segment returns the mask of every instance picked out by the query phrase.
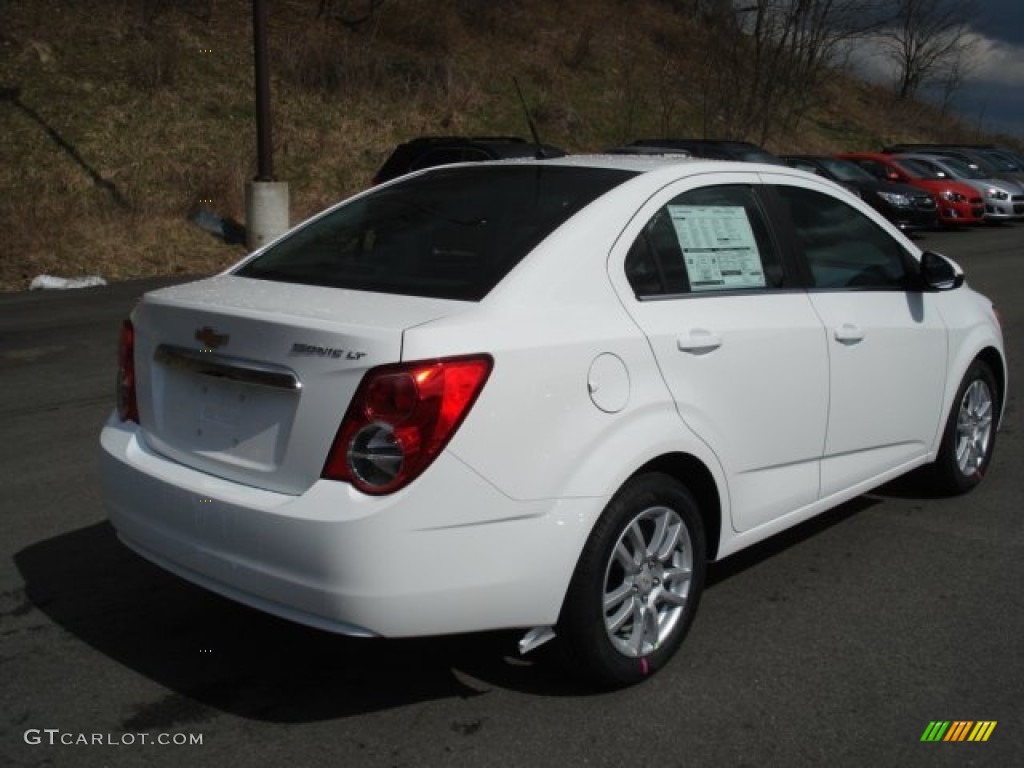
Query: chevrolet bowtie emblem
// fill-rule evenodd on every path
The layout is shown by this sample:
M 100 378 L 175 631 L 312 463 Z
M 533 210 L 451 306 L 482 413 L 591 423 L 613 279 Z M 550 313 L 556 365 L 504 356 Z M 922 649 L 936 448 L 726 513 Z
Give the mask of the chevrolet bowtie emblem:
M 195 332 L 194 338 L 200 342 L 204 348 L 214 349 L 227 344 L 230 338 L 228 334 L 219 334 L 212 328 L 208 326 L 204 326 Z

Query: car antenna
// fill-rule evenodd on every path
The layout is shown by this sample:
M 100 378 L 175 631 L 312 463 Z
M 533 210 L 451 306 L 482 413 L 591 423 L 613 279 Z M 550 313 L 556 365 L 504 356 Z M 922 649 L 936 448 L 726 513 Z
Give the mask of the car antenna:
M 545 156 L 536 126 L 529 109 L 526 103 L 516 77 L 513 75 L 513 82 L 526 118 L 533 142 L 536 148 L 536 159 L 545 159 Z

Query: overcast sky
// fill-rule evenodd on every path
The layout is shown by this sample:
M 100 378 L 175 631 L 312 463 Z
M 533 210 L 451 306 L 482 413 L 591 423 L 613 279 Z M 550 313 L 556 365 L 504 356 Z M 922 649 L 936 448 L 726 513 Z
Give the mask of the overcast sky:
M 983 0 L 981 14 L 972 25 L 979 36 L 979 49 L 975 56 L 975 69 L 956 100 L 959 110 L 968 121 L 977 121 L 980 114 L 983 129 L 1004 131 L 1024 138 L 1024 0 Z
M 1024 138 L 1024 0 L 981 0 L 979 14 L 970 22 L 976 42 L 973 51 L 970 72 L 954 97 L 952 107 L 968 125 L 980 127 L 983 132 L 1001 132 Z M 892 82 L 895 74 L 892 63 L 885 64 L 883 57 L 873 56 L 870 46 L 864 46 L 854 58 L 861 61 L 862 71 L 871 78 Z

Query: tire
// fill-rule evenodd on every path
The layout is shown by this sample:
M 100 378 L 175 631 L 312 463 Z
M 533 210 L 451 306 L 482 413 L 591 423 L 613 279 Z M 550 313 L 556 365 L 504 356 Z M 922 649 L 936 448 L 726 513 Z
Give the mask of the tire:
M 634 477 L 617 492 L 598 519 L 580 557 L 565 600 L 557 631 L 567 663 L 580 677 L 601 687 L 620 687 L 635 684 L 657 672 L 679 648 L 694 617 L 704 583 L 705 563 L 705 538 L 702 519 L 694 499 L 684 486 L 666 474 L 652 473 Z
M 997 412 L 998 390 L 994 374 L 986 363 L 976 359 L 967 370 L 955 397 L 943 434 L 938 456 L 933 467 L 933 478 L 943 492 L 954 495 L 966 493 L 978 485 L 984 477 L 994 452 L 996 431 L 995 417 Z

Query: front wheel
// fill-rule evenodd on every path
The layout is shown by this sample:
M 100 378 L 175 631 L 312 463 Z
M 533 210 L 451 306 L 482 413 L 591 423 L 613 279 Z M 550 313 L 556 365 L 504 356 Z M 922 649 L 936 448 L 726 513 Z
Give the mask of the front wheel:
M 958 390 L 943 435 L 939 453 L 934 466 L 935 479 L 943 491 L 955 494 L 965 493 L 980 483 L 988 467 L 994 452 L 997 405 L 997 385 L 990 367 L 981 360 L 975 360 L 968 369 Z
M 557 631 L 569 661 L 586 679 L 603 686 L 622 686 L 637 683 L 662 667 L 680 646 L 696 611 L 703 585 L 705 566 L 705 539 L 702 521 L 694 499 L 683 485 L 667 475 L 652 473 L 633 478 L 614 496 L 600 517 L 585 546 L 568 591 Z

